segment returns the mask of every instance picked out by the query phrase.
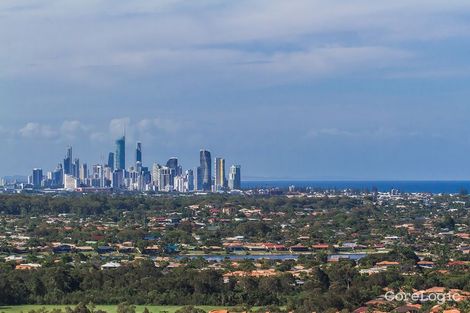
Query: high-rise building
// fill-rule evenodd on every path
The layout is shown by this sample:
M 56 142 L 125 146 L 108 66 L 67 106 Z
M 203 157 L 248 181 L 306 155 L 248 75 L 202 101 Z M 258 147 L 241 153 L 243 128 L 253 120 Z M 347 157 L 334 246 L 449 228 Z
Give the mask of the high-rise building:
M 109 152 L 108 159 L 107 167 L 108 166 L 113 171 L 114 171 L 115 159 L 115 154 L 113 152 Z
M 45 177 L 41 169 L 35 168 L 32 175 L 28 176 L 28 183 L 36 188 L 56 188 L 75 189 L 79 187 L 112 187 L 118 190 L 141 191 L 183 192 L 198 191 L 204 192 L 215 191 L 226 191 L 228 184 L 231 189 L 241 189 L 240 166 L 231 166 L 230 171 L 230 181 L 229 185 L 226 177 L 225 158 L 216 158 L 212 164 L 211 153 L 204 149 L 200 149 L 200 164 L 196 169 L 184 171 L 176 157 L 172 157 L 162 166 L 155 163 L 151 171 L 142 165 L 142 143 L 137 141 L 135 151 L 135 163 L 126 170 L 126 156 L 125 135 L 115 140 L 115 151 L 108 154 L 107 165 L 103 155 L 101 155 L 101 164 L 93 165 L 89 170 L 86 163 L 81 163 L 78 158 L 73 159 L 72 147 L 68 145 L 65 157 L 55 170 L 47 172 Z
M 162 166 L 159 170 L 159 179 L 158 190 L 161 191 L 165 191 L 167 192 L 172 191 L 173 187 L 173 183 L 171 180 L 171 169 L 165 166 Z
M 52 173 L 52 181 L 51 183 L 52 187 L 59 187 L 63 186 L 64 182 L 64 173 L 62 164 L 59 163 L 55 170 Z
M 67 149 L 66 157 L 64 159 L 64 163 L 63 170 L 64 174 L 71 175 L 72 173 L 73 163 L 73 159 L 72 148 L 70 145 Z
M 176 171 L 178 167 L 178 158 L 174 157 L 173 157 L 168 160 L 166 165 L 171 169 L 174 169 Z
M 73 165 L 72 166 L 72 175 L 77 178 L 79 177 L 80 169 L 80 162 L 78 158 L 77 157 L 74 161 Z
M 34 187 L 35 188 L 40 188 L 43 178 L 43 172 L 41 168 L 35 168 L 34 170 L 33 168 L 32 183 Z
M 64 177 L 64 188 L 68 190 L 74 190 L 78 188 L 78 180 L 74 176 L 67 174 L 65 174 Z
M 241 188 L 241 166 L 239 165 L 232 165 L 230 168 L 228 186 L 230 190 L 240 190 Z
M 187 191 L 193 191 L 194 189 L 194 177 L 193 170 L 189 169 L 185 171 L 186 182 L 187 186 L 186 187 Z
M 126 166 L 125 149 L 125 135 L 117 140 L 116 141 L 116 149 L 114 157 L 115 157 L 115 164 L 114 169 L 117 170 L 124 170 Z
M 136 153 L 135 157 L 136 165 L 139 161 L 142 165 L 142 146 L 141 142 L 137 142 L 136 149 Z
M 174 191 L 181 192 L 181 193 L 188 192 L 187 185 L 187 180 L 186 182 L 187 177 L 184 175 L 179 175 L 175 177 L 174 178 L 173 186 Z
M 86 163 L 83 163 L 80 167 L 79 176 L 81 182 L 85 181 L 88 177 L 88 168 Z
M 155 188 L 158 188 L 159 182 L 159 172 L 161 167 L 162 166 L 157 163 L 154 163 L 152 167 L 152 171 L 151 176 L 152 183 Z
M 124 178 L 125 180 L 124 174 L 124 170 L 115 170 L 112 174 L 112 187 L 115 189 L 121 189 L 124 185 Z
M 99 181 L 100 181 L 100 187 L 111 187 L 112 185 L 113 175 L 113 171 L 110 167 L 106 166 L 103 168 L 102 169 L 102 176 Z
M 143 183 L 146 188 L 149 187 L 152 181 L 152 177 L 151 172 L 150 172 L 148 167 L 142 167 L 141 169 L 141 173 L 143 181 Z
M 180 174 L 179 172 L 178 159 L 179 158 L 173 157 L 167 161 L 166 166 L 168 167 L 170 175 L 170 185 L 173 186 L 174 178 Z
M 215 161 L 215 170 L 214 177 L 215 175 L 214 184 L 214 190 L 215 192 L 223 190 L 226 188 L 226 184 L 225 165 L 225 159 L 221 158 L 216 158 Z
M 200 150 L 200 166 L 202 178 L 202 187 L 201 185 L 203 191 L 210 191 L 211 189 L 212 182 L 211 169 L 211 155 L 209 151 L 205 150 Z
M 203 191 L 204 189 L 202 185 L 203 185 L 202 183 L 204 179 L 204 174 L 202 168 L 199 166 L 194 169 L 194 190 L 197 191 Z

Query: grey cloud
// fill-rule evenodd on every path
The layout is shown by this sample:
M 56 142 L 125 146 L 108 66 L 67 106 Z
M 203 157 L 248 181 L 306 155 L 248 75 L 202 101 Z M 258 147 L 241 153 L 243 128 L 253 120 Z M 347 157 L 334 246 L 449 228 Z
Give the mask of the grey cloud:
M 286 72 L 281 68 L 289 68 L 293 65 L 317 75 L 326 75 L 348 69 L 355 64 L 361 69 L 368 54 L 375 58 L 376 64 L 391 59 L 401 59 L 408 53 L 402 48 L 395 47 L 396 41 L 413 39 L 436 38 L 458 35 L 467 37 L 470 31 L 456 19 L 446 17 L 464 11 L 470 12 L 470 5 L 460 1 L 446 1 L 445 5 L 438 1 L 430 1 L 423 5 L 421 1 L 357 1 L 353 3 L 341 1 L 271 1 L 239 1 L 221 6 L 218 1 L 207 1 L 189 4 L 184 1 L 160 1 L 156 2 L 138 1 L 117 4 L 109 1 L 56 2 L 52 1 L 25 1 L 33 6 L 31 10 L 9 11 L 10 17 L 0 21 L 0 40 L 7 44 L 0 46 L 0 64 L 3 69 L 1 76 L 8 77 L 41 76 L 47 74 L 58 79 L 64 78 L 83 83 L 108 86 L 123 73 L 122 79 L 127 79 L 133 73 L 168 73 L 181 71 L 184 66 L 222 72 L 229 79 L 233 76 L 226 64 L 250 64 L 250 72 L 246 74 L 263 77 L 266 70 Z M 363 39 L 349 46 L 338 46 L 338 40 L 331 39 L 319 46 L 315 34 L 332 34 L 341 32 L 356 33 Z M 274 39 L 289 48 L 290 44 L 298 47 L 291 51 L 279 49 L 269 52 L 263 51 L 263 44 Z M 257 47 L 252 52 L 241 46 L 223 49 L 211 47 L 226 43 L 257 43 Z M 0 6 L 0 11 L 11 8 L 14 2 L 5 0 Z M 158 18 L 145 15 L 134 18 L 132 14 L 158 14 Z M 191 15 L 186 13 L 189 7 L 197 13 Z
M 129 117 L 113 118 L 109 122 L 108 129 L 94 129 L 93 131 L 89 131 L 89 137 L 92 141 L 99 142 L 111 142 L 117 138 L 125 134 L 128 141 L 130 142 L 138 140 L 152 140 L 159 136 L 170 136 L 177 135 L 186 128 L 181 122 L 167 118 L 158 117 L 141 119 L 134 121 Z
M 152 129 L 156 129 L 169 133 L 174 133 L 178 131 L 182 128 L 182 126 L 180 122 L 169 119 L 162 118 L 156 117 L 158 118 L 148 119 L 144 119 L 138 122 L 137 126 L 141 132 L 146 132 L 154 130 Z
M 39 123 L 32 122 L 28 122 L 24 127 L 19 130 L 19 133 L 22 137 L 32 139 L 51 139 L 56 138 L 59 134 L 59 132 L 55 129 L 48 125 L 43 125 Z
M 124 134 L 129 132 L 130 118 L 128 117 L 125 117 L 121 118 L 116 118 L 111 120 L 109 124 L 109 131 L 112 136 L 116 137 L 124 135 Z

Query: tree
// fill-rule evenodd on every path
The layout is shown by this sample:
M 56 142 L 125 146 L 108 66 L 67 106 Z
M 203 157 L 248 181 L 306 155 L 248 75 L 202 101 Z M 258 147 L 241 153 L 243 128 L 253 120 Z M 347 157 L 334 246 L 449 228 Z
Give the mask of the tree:
M 175 313 L 206 313 L 203 309 L 197 308 L 193 306 L 184 306 L 176 311 Z
M 135 306 L 131 305 L 130 305 L 127 303 L 120 303 L 117 308 L 117 313 L 135 313 Z

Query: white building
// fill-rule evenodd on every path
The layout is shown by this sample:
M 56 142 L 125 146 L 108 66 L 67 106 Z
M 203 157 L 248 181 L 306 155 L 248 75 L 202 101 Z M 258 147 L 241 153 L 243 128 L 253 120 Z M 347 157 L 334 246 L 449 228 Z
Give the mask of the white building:
M 78 188 L 78 181 L 74 176 L 67 174 L 65 174 L 64 177 L 64 188 L 67 190 L 74 190 Z

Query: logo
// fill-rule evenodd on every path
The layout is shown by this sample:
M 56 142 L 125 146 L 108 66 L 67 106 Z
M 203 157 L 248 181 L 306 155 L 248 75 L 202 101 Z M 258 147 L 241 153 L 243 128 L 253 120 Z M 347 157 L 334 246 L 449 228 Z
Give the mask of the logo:
M 458 298 L 458 294 L 446 293 L 429 293 L 425 294 L 421 293 L 409 293 L 401 292 L 395 293 L 392 291 L 390 291 L 385 294 L 385 298 L 387 301 L 410 302 L 436 302 L 441 305 L 447 302 L 451 302 L 452 301 L 457 302 Z

